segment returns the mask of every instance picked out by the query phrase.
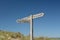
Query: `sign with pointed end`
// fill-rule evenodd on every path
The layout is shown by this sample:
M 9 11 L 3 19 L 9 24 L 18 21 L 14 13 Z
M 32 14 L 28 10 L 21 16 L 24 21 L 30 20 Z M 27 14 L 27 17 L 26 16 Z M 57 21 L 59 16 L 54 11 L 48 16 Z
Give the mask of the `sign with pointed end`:
M 17 19 L 16 22 L 19 23 L 26 23 L 30 22 L 30 16 L 20 19 Z M 44 16 L 44 13 L 38 13 L 40 14 L 31 15 L 33 16 L 32 19 L 38 18 Z

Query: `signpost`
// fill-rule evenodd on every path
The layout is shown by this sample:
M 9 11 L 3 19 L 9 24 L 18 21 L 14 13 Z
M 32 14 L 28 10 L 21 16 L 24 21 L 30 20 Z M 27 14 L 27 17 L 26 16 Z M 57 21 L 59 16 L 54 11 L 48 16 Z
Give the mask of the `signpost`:
M 33 19 L 41 17 L 45 16 L 44 15 L 44 13 L 38 13 L 40 14 L 31 15 L 27 17 L 21 19 L 17 19 L 16 22 L 19 23 L 30 23 L 30 40 L 33 40 Z

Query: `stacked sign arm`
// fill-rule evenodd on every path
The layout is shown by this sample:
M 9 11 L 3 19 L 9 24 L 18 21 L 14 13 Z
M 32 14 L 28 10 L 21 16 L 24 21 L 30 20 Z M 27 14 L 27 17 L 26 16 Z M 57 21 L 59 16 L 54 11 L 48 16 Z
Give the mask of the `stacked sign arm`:
M 30 17 L 24 17 L 26 18 L 18 19 L 15 21 L 18 23 L 25 23 L 30 21 Z
M 44 16 L 44 13 L 41 13 L 33 15 L 33 19 L 38 18 Z

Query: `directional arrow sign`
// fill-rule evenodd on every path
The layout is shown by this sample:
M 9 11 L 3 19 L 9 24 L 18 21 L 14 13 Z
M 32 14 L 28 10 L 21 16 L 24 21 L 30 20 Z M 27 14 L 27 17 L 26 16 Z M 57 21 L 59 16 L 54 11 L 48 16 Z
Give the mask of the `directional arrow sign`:
M 30 22 L 30 16 L 20 19 L 15 20 L 17 21 L 15 22 L 20 23 Z M 33 15 L 33 19 L 38 18 L 44 16 L 44 13 L 41 13 Z
M 33 15 L 33 19 L 38 18 L 44 16 L 44 13 L 41 13 Z

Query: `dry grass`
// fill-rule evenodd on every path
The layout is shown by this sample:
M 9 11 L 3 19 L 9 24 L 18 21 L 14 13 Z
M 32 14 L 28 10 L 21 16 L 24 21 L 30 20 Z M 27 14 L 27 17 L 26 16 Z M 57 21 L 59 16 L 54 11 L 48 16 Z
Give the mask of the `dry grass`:
M 14 39 L 23 40 L 30 40 L 30 36 L 25 36 L 18 32 L 12 32 L 4 31 L 0 30 L 0 40 L 10 40 Z M 45 37 L 47 38 L 41 37 L 37 37 L 39 38 L 34 38 L 34 40 L 45 40 L 43 39 L 48 40 L 60 40 L 60 38 L 51 38 Z

